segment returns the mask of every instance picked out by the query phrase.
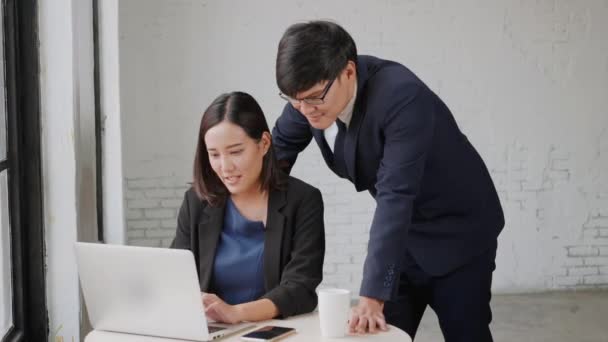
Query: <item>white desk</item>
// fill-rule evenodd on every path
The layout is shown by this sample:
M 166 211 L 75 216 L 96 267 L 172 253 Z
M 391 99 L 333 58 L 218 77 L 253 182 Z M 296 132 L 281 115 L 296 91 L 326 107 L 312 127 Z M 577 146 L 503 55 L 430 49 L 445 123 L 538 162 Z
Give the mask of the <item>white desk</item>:
M 296 328 L 296 333 L 280 341 L 290 342 L 341 341 L 362 341 L 385 342 L 412 342 L 407 333 L 391 325 L 388 331 L 375 334 L 361 335 L 348 335 L 342 338 L 324 338 L 320 336 L 320 328 L 318 320 L 318 315 L 316 312 L 310 314 L 302 315 L 283 320 L 274 320 L 255 323 L 257 328 L 266 325 L 275 325 Z M 184 342 L 183 340 L 179 340 L 115 333 L 99 331 L 93 331 L 85 338 L 85 342 Z M 231 342 L 242 341 L 239 337 L 249 331 L 243 331 L 239 333 L 219 340 L 217 342 Z M 255 328 L 249 329 L 254 330 Z

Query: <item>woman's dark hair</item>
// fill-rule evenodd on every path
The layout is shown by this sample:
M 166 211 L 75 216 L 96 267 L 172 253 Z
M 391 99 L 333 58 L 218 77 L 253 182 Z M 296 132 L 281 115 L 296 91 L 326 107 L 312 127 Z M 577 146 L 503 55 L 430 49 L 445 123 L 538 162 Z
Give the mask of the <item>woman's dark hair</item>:
M 346 66 L 349 60 L 356 63 L 357 57 L 357 52 L 355 43 L 351 36 L 342 27 L 335 23 L 327 21 L 313 21 L 306 23 L 300 23 L 290 26 L 283 35 L 279 43 L 276 62 L 276 78 L 278 87 L 283 94 L 293 97 L 298 93 L 307 90 L 322 81 L 335 79 Z
M 256 100 L 249 94 L 242 92 L 233 92 L 220 95 L 214 100 L 205 111 L 201 120 L 195 157 L 193 180 L 193 187 L 198 197 L 202 200 L 206 200 L 210 205 L 214 206 L 223 202 L 229 194 L 228 190 L 211 167 L 204 137 L 209 130 L 223 121 L 227 121 L 237 125 L 243 129 L 249 137 L 257 141 L 261 139 L 264 132 L 270 132 L 268 125 L 263 112 Z M 262 189 L 267 191 L 283 188 L 285 175 L 279 170 L 272 145 L 264 156 L 260 180 Z

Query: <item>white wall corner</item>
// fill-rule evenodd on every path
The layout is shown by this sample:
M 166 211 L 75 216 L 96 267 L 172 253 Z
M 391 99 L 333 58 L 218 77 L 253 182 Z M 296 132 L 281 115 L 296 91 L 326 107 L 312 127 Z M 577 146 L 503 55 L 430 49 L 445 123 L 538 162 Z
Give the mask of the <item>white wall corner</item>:
M 122 146 L 120 92 L 119 37 L 118 32 L 118 0 L 105 0 L 99 2 L 99 9 L 100 79 L 101 87 L 100 91 L 103 131 L 102 135 L 103 165 L 102 178 L 103 176 L 104 239 L 106 243 L 119 244 L 124 244 L 126 240 L 124 191 L 123 178 L 123 159 Z
M 55 336 L 62 336 L 64 341 L 79 340 L 79 328 L 80 302 L 78 292 L 78 282 L 73 245 L 77 238 L 77 184 L 75 135 L 78 109 L 77 94 L 76 46 L 74 36 L 73 4 L 71 0 L 59 0 L 51 2 L 39 2 L 40 75 L 41 115 L 42 173 L 46 254 L 46 287 L 49 321 L 49 341 L 55 341 Z

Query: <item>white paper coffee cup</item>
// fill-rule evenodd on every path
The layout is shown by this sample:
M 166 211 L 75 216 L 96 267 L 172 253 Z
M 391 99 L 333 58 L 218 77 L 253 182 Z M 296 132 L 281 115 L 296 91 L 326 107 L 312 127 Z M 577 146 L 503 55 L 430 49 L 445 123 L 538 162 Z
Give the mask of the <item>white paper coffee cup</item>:
M 346 333 L 348 317 L 350 309 L 351 294 L 349 290 L 332 288 L 327 288 L 323 289 L 319 289 L 318 292 L 319 306 L 318 304 L 321 335 L 324 337 L 343 337 Z

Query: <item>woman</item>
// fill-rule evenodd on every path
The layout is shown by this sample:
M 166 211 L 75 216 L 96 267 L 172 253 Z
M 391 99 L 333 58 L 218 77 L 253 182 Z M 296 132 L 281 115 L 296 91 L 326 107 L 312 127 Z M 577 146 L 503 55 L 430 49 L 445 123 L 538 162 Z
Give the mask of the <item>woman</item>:
M 220 95 L 206 110 L 201 122 L 195 160 L 193 187 L 187 191 L 179 214 L 176 235 L 171 247 L 191 250 L 195 257 L 202 294 L 202 300 L 208 317 L 219 322 L 230 323 L 266 320 L 279 316 L 286 317 L 312 311 L 317 303 L 315 289 L 322 279 L 322 270 L 325 248 L 322 198 L 319 190 L 299 180 L 285 175 L 279 171 L 271 144 L 270 132 L 262 110 L 250 94 L 239 92 Z

